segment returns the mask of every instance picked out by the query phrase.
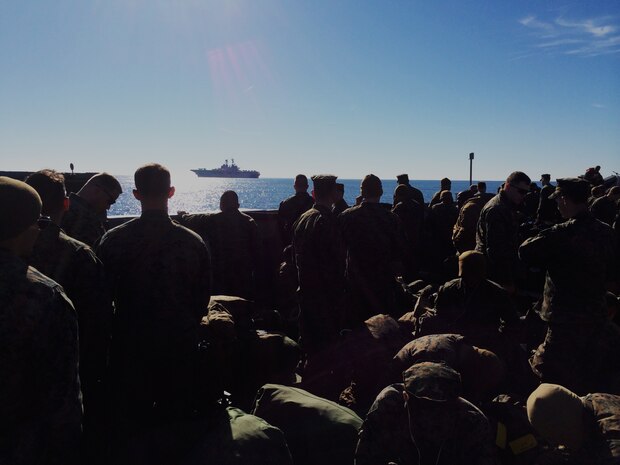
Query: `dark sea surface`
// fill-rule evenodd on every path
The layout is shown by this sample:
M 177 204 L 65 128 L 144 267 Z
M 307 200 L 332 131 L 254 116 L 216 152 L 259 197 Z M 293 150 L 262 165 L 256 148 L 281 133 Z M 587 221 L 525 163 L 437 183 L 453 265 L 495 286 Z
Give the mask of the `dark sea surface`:
M 277 209 L 281 201 L 293 194 L 293 179 L 270 178 L 248 179 L 208 178 L 199 178 L 194 174 L 190 172 L 186 175 L 173 175 L 172 183 L 175 187 L 176 191 L 169 204 L 171 215 L 179 210 L 190 212 L 210 212 L 219 210 L 219 199 L 222 193 L 227 190 L 235 190 L 239 196 L 241 209 L 260 210 L 270 210 Z M 133 176 L 117 176 L 123 188 L 123 193 L 109 211 L 108 215 L 136 215 L 140 213 L 140 203 L 131 195 L 134 187 Z M 439 180 L 412 180 L 411 184 L 423 192 L 426 202 L 430 201 L 434 193 L 439 190 L 440 184 Z M 356 197 L 359 193 L 360 179 L 339 179 L 345 186 L 345 198 L 349 205 L 353 205 Z M 380 201 L 391 203 L 394 190 L 397 184 L 396 179 L 383 180 L 384 195 Z M 455 198 L 457 193 L 469 187 L 469 181 L 452 180 L 452 191 Z M 502 181 L 491 181 L 485 180 L 487 184 L 487 192 L 496 192 Z

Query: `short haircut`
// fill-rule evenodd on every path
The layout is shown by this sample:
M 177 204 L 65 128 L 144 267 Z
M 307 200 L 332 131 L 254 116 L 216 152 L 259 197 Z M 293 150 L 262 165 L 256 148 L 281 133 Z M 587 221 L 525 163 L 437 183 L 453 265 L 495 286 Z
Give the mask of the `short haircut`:
M 598 197 L 604 195 L 605 193 L 605 189 L 604 185 L 599 185 L 591 188 L 591 195 L 594 196 Z
M 336 183 L 336 191 L 344 193 L 345 189 L 345 187 L 343 183 Z
M 440 181 L 441 186 L 447 186 L 451 185 L 451 180 L 448 178 L 442 178 Z M 444 190 L 446 189 L 441 189 Z
M 226 190 L 220 198 L 220 205 L 222 210 L 227 209 L 225 210 L 236 209 L 239 207 L 239 201 L 238 196 L 236 192 L 232 190 Z
M 364 198 L 373 198 L 380 197 L 383 193 L 381 180 L 377 176 L 373 174 L 369 174 L 364 177 L 361 183 L 361 193 Z
M 105 190 L 110 194 L 115 192 L 122 193 L 122 188 L 118 180 L 113 176 L 105 172 L 103 172 L 95 175 L 88 180 L 87 183 L 90 184 L 92 183 L 99 186 Z
M 43 169 L 28 176 L 25 181 L 29 185 L 37 191 L 42 201 L 42 214 L 48 216 L 55 214 L 63 210 L 66 193 L 63 174 L 50 169 Z
M 148 197 L 156 197 L 167 196 L 169 192 L 171 184 L 171 179 L 169 170 L 161 164 L 152 163 L 143 166 L 137 169 L 134 175 L 134 180 L 137 191 L 141 194 Z
M 478 191 L 479 192 L 486 192 L 487 187 L 486 182 L 482 182 L 482 181 L 477 183 Z
M 531 182 L 531 180 L 525 173 L 518 171 L 516 171 L 511 173 L 508 177 L 506 181 L 509 184 L 516 184 L 523 183 L 528 185 L 529 186 Z
M 295 178 L 295 185 L 304 186 L 308 187 L 308 180 L 306 175 L 302 174 L 298 174 Z

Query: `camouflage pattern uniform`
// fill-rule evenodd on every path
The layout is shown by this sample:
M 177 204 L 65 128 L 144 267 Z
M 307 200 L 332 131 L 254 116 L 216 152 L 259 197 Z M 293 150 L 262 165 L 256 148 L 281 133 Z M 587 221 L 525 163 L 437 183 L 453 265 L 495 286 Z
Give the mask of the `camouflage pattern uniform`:
M 459 254 L 469 250 L 474 250 L 476 247 L 476 234 L 477 226 L 481 211 L 488 200 L 481 196 L 474 196 L 466 202 L 460 211 L 452 232 L 452 241 Z
M 589 438 L 583 446 L 583 450 L 587 463 L 595 465 L 620 464 L 620 397 L 615 395 L 603 393 L 589 394 L 582 398 L 585 408 L 585 414 L 586 430 L 589 434 Z
M 339 199 L 334 205 L 332 211 L 335 217 L 336 216 L 337 216 L 345 210 L 349 208 L 349 206 L 345 200 L 344 199 Z
M 411 193 L 413 201 L 414 200 L 415 201 L 424 208 L 425 208 L 425 201 L 423 193 L 418 189 L 414 186 L 410 185 L 409 183 L 405 184 L 409 189 Z
M 442 202 L 432 206 L 428 219 L 429 227 L 439 258 L 442 260 L 455 253 L 452 238 L 453 229 L 459 215 L 457 207 L 452 203 L 446 204 Z
M 39 235 L 32 254 L 28 263 L 61 285 L 73 303 L 77 312 L 79 324 L 80 358 L 80 377 L 86 405 L 88 402 L 89 388 L 104 377 L 107 361 L 107 353 L 110 336 L 112 314 L 113 310 L 111 298 L 104 277 L 103 265 L 89 246 L 66 235 L 58 225 L 50 223 Z
M 424 227 L 424 206 L 412 199 L 407 199 L 396 204 L 392 210 L 400 219 L 403 226 L 403 231 L 405 239 L 406 268 L 410 275 L 411 279 L 419 270 L 421 263 L 420 257 L 422 252 L 423 229 Z
M 423 361 L 443 361 L 449 366 L 457 370 L 459 369 L 459 352 L 464 341 L 464 337 L 457 334 L 436 334 L 420 337 L 415 339 L 406 344 L 394 357 L 389 371 L 393 380 L 395 376 L 402 377 L 402 372 L 414 364 Z
M 404 248 L 404 238 L 399 218 L 380 204 L 365 202 L 348 209 L 338 217 L 345 247 L 347 251 L 346 266 L 346 278 L 350 324 L 361 325 L 363 321 L 378 313 L 390 313 L 394 304 L 395 276 L 402 274 L 403 265 L 401 261 Z
M 111 230 L 101 239 L 97 253 L 104 265 L 107 277 L 112 282 L 116 313 L 116 319 L 111 350 L 111 367 L 116 386 L 117 405 L 124 414 L 149 412 L 154 402 L 175 412 L 191 407 L 195 360 L 200 320 L 207 312 L 211 287 L 211 270 L 209 253 L 203 241 L 195 233 L 172 221 L 166 211 L 144 211 L 141 216 Z
M 299 192 L 281 202 L 279 206 L 278 215 L 283 242 L 285 246 L 290 244 L 292 241 L 293 229 L 293 225 L 302 214 L 313 206 L 314 202 L 313 198 L 306 192 Z
M 517 255 L 519 243 L 518 236 L 518 220 L 516 207 L 510 201 L 502 190 L 488 202 L 482 209 L 477 227 L 476 244 L 476 250 L 484 254 L 487 260 L 489 278 L 502 285 L 512 284 L 519 273 L 519 267 Z
M 360 431 L 356 454 L 356 465 L 386 465 L 390 462 L 401 465 L 444 464 L 459 465 L 491 465 L 496 464 L 494 448 L 487 419 L 480 410 L 463 398 L 457 398 L 450 407 L 453 411 L 451 433 L 445 440 L 436 443 L 424 442 L 419 438 L 414 444 L 407 409 L 404 403 L 403 394 L 404 384 L 392 384 L 381 392 L 370 409 Z M 433 421 L 432 417 L 428 419 L 429 423 Z M 426 418 L 417 421 L 426 422 Z
M 422 317 L 420 322 L 421 334 L 457 333 L 467 337 L 471 343 L 480 347 L 497 352 L 501 337 L 499 330 L 505 325 L 516 323 L 519 319 L 513 304 L 507 292 L 497 284 L 489 280 L 483 280 L 475 289 L 468 289 L 461 278 L 457 278 L 446 283 L 439 289 L 434 308 L 432 312 Z
M 8 252 L 0 249 L 0 354 L 0 416 L 2 420 L 0 428 L 0 464 L 77 464 L 81 421 L 81 403 L 78 370 L 78 333 L 76 313 L 61 287 L 56 283 Z
M 457 202 L 457 208 L 460 210 L 465 204 L 469 200 L 477 193 L 471 190 L 472 189 L 468 189 L 458 193 L 456 198 Z
M 71 193 L 69 198 L 70 202 L 69 210 L 64 215 L 62 221 L 61 226 L 67 235 L 84 243 L 92 247 L 96 244 L 99 239 L 104 235 L 107 229 L 106 225 L 107 221 L 105 214 L 101 215 L 94 212 L 88 203 L 76 194 Z
M 609 350 L 609 344 L 616 344 L 617 337 L 607 327 L 605 303 L 605 283 L 614 279 L 617 265 L 616 244 L 611 228 L 585 212 L 563 223 L 554 226 L 525 241 L 519 249 L 520 258 L 529 265 L 547 269 L 541 313 L 541 318 L 549 324 L 545 341 L 538 349 L 530 361 L 533 369 L 543 382 L 559 384 L 579 393 L 598 391 L 601 373 L 609 374 L 610 364 L 615 358 L 603 360 Z M 598 364 L 606 364 L 604 368 Z
M 260 250 L 257 224 L 250 216 L 237 210 L 233 210 L 214 214 L 202 214 L 184 215 L 179 219 L 180 223 L 200 235 L 210 246 L 212 256 L 213 274 L 213 287 L 212 294 L 217 295 L 229 295 L 253 299 L 255 292 L 254 278 L 258 263 L 258 254 Z
M 552 184 L 547 184 L 542 187 L 540 191 L 540 195 L 537 213 L 537 223 L 552 225 L 562 221 L 555 199 L 549 199 L 549 196 L 554 192 L 555 188 Z
M 592 204 L 590 208 L 591 213 L 594 217 L 602 222 L 612 226 L 618 212 L 618 204 L 606 195 L 602 197 L 595 200 Z
M 294 225 L 293 244 L 299 280 L 299 299 L 301 312 L 300 321 L 300 330 L 304 349 L 312 351 L 323 346 L 337 337 L 341 322 L 341 318 L 338 311 L 343 289 L 344 259 L 337 219 L 327 207 L 315 204 L 311 209 L 302 214 Z

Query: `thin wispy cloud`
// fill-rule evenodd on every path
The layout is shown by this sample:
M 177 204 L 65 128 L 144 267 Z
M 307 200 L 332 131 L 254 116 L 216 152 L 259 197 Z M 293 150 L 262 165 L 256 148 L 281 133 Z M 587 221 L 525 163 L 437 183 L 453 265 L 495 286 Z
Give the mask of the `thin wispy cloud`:
M 556 53 L 588 57 L 620 53 L 620 27 L 613 18 L 607 17 L 576 19 L 570 19 L 559 17 L 552 20 L 544 20 L 532 15 L 517 20 L 521 25 L 528 29 L 537 42 L 535 47 L 547 53 Z
M 603 104 L 599 103 L 592 103 L 591 106 L 595 108 L 598 108 L 603 109 L 601 108 L 605 108 L 607 107 Z

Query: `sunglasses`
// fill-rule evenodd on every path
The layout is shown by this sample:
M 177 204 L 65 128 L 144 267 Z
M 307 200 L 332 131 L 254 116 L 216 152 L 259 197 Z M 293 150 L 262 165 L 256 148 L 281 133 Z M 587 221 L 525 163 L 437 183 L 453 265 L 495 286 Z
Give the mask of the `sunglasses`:
M 520 188 L 514 184 L 510 183 L 509 185 L 516 190 L 517 190 L 517 192 L 523 196 L 524 196 L 530 192 L 529 189 Z

